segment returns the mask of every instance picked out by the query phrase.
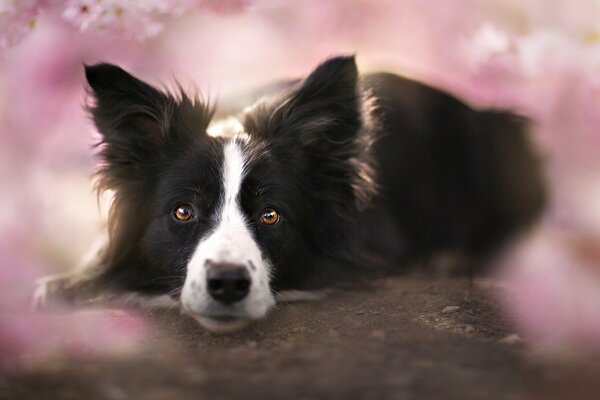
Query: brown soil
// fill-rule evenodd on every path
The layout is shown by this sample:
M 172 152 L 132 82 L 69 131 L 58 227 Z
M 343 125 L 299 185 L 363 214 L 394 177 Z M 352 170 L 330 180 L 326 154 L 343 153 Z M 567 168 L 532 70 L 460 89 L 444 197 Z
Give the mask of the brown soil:
M 207 333 L 186 317 L 162 313 L 151 315 L 159 327 L 144 351 L 126 357 L 84 361 L 54 359 L 32 370 L 4 373 L 0 378 L 0 399 L 10 399 L 244 399 L 567 399 L 592 398 L 600 393 L 600 385 L 597 381 L 600 360 L 594 356 L 555 360 L 533 354 L 524 343 L 509 336 L 514 333 L 503 320 L 490 296 L 493 286 L 488 284 L 471 285 L 463 279 L 396 278 L 377 282 L 367 288 L 338 290 L 318 302 L 282 305 L 266 319 L 241 332 L 226 336 Z M 442 312 L 447 306 L 459 306 L 458 310 Z

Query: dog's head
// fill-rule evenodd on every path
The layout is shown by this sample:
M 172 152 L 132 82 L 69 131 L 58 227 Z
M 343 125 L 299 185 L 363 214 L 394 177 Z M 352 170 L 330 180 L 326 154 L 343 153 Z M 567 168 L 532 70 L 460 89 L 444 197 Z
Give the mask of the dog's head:
M 358 208 L 368 201 L 373 189 L 368 153 L 370 138 L 355 62 L 352 57 L 339 57 L 324 62 L 305 79 L 273 98 L 259 102 L 240 115 L 234 124 L 223 125 L 228 137 L 214 137 L 209 134 L 213 109 L 197 98 L 161 91 L 137 79 L 118 67 L 108 64 L 86 67 L 86 76 L 91 89 L 90 111 L 103 139 L 100 145 L 102 167 L 99 173 L 101 188 L 114 190 L 115 196 L 111 212 L 110 235 L 107 263 L 122 285 L 136 290 L 167 291 L 181 300 L 182 306 L 204 326 L 217 330 L 236 328 L 245 321 L 263 317 L 274 305 L 273 291 L 298 287 L 307 282 L 322 259 L 331 256 L 342 242 L 347 225 Z

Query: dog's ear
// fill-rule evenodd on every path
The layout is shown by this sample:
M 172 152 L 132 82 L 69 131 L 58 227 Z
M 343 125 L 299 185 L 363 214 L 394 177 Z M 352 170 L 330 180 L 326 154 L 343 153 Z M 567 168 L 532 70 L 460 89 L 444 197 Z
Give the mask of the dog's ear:
M 207 106 L 197 99 L 191 99 L 182 92 L 177 96 L 161 91 L 131 75 L 119 67 L 111 64 L 103 63 L 85 67 L 85 75 L 89 85 L 92 103 L 88 106 L 94 122 L 102 136 L 100 155 L 104 164 L 103 168 L 100 172 L 103 184 L 108 188 L 118 189 L 121 182 L 141 179 L 141 170 L 146 169 L 144 176 L 153 176 L 147 170 L 149 165 L 156 164 L 168 142 L 174 139 L 184 142 L 193 138 L 200 139 L 204 137 L 212 112 Z
M 305 143 L 315 140 L 321 140 L 336 141 L 352 139 L 360 127 L 361 123 L 361 100 L 358 88 L 358 72 L 354 57 L 336 57 L 321 64 L 302 82 L 289 101 L 286 115 L 282 116 L 289 134 L 295 134 L 291 131 L 297 124 L 299 138 Z
M 245 116 L 245 125 L 249 133 L 257 137 L 279 141 L 295 142 L 308 145 L 315 141 L 335 142 L 350 139 L 357 133 L 361 124 L 361 100 L 358 88 L 358 73 L 354 57 L 337 57 L 328 60 L 321 64 L 306 78 L 298 83 L 290 92 L 269 101 L 258 103 Z
M 270 102 L 258 103 L 246 116 L 245 127 L 250 135 L 264 140 L 272 146 L 273 151 L 292 172 L 298 175 L 306 194 L 315 198 L 311 204 L 319 204 L 319 208 L 313 212 L 325 221 L 321 226 L 338 224 L 340 216 L 351 219 L 355 209 L 368 203 L 375 189 L 372 177 L 371 159 L 369 149 L 374 131 L 369 125 L 363 102 L 365 96 L 361 91 L 355 57 L 337 57 L 325 61 L 288 93 Z

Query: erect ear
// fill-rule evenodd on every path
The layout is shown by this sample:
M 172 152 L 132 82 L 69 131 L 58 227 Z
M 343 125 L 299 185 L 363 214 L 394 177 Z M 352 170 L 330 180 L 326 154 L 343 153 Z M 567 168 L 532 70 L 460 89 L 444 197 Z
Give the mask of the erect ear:
M 313 132 L 319 131 L 330 139 L 337 140 L 342 140 L 351 138 L 361 126 L 361 101 L 358 89 L 358 73 L 354 56 L 332 58 L 319 65 L 302 83 L 292 97 L 289 106 L 286 123 L 314 126 Z M 302 134 L 307 134 L 306 126 L 302 126 Z
M 105 188 L 118 189 L 122 186 L 140 180 L 141 167 L 155 157 L 167 132 L 170 118 L 168 113 L 175 106 L 172 98 L 128 73 L 119 67 L 111 64 L 103 63 L 85 67 L 85 75 L 91 90 L 92 104 L 88 106 L 94 122 L 102 136 L 100 156 L 103 163 L 100 173 L 101 183 Z
M 255 136 L 277 140 L 282 139 L 308 144 L 313 141 L 324 140 L 340 141 L 352 138 L 360 128 L 361 122 L 361 100 L 358 90 L 358 73 L 354 57 L 334 57 L 319 65 L 311 74 L 303 80 L 290 92 L 269 102 L 260 103 L 251 108 L 252 112 L 246 115 L 245 124 L 248 131 Z
M 85 67 L 85 75 L 91 90 L 92 104 L 88 107 L 94 122 L 102 136 L 100 156 L 105 164 L 100 172 L 103 184 L 108 188 L 118 189 L 121 183 L 141 179 L 141 170 L 156 161 L 161 155 L 168 140 L 176 138 L 184 141 L 194 136 L 199 137 L 203 136 L 211 114 L 210 109 L 197 99 L 191 99 L 182 92 L 176 97 L 155 88 L 131 75 L 119 67 L 111 64 L 103 63 Z M 145 176 L 153 176 L 146 171 Z

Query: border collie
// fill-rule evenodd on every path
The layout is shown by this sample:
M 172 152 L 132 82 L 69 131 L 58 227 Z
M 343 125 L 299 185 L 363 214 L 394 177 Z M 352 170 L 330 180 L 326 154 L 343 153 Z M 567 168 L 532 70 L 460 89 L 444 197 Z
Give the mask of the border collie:
M 218 331 L 233 330 L 264 316 L 275 306 L 275 293 L 286 290 L 305 291 L 319 289 L 384 270 L 401 270 L 408 260 L 426 258 L 453 251 L 478 265 L 517 232 L 531 224 L 542 211 L 545 195 L 540 163 L 527 138 L 528 120 L 508 112 L 495 110 L 476 110 L 444 92 L 386 72 L 359 76 L 353 56 L 328 59 L 302 80 L 291 81 L 263 90 L 247 108 L 239 107 L 215 122 L 215 109 L 197 96 L 162 91 L 138 79 L 116 66 L 102 63 L 84 68 L 92 100 L 88 108 L 102 137 L 98 152 L 103 165 L 98 173 L 100 190 L 114 190 L 107 243 L 83 271 L 41 282 L 35 300 L 43 304 L 50 293 L 73 299 L 83 292 L 132 293 L 160 303 L 166 299 L 177 302 L 204 327 Z

